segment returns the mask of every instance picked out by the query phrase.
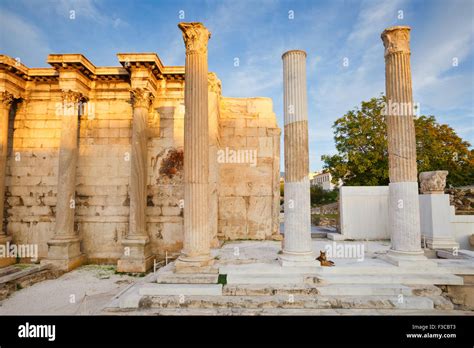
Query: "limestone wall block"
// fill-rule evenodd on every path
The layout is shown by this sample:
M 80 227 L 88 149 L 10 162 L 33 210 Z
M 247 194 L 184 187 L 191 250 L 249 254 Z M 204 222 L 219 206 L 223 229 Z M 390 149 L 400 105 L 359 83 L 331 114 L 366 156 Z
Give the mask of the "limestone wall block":
M 162 211 L 162 215 L 167 216 L 178 216 L 182 214 L 182 210 L 180 207 L 176 206 L 162 206 L 161 209 Z
M 224 220 L 228 222 L 240 222 L 241 223 L 247 219 L 246 204 L 246 200 L 242 197 L 219 197 L 219 208 L 218 212 L 219 220 Z
M 238 224 L 230 225 L 226 224 L 226 221 L 223 221 L 219 220 L 218 227 L 218 236 L 222 237 L 227 240 L 247 239 L 247 224 Z
M 273 138 L 271 137 L 260 137 L 259 140 L 259 145 L 257 153 L 257 157 L 273 157 Z

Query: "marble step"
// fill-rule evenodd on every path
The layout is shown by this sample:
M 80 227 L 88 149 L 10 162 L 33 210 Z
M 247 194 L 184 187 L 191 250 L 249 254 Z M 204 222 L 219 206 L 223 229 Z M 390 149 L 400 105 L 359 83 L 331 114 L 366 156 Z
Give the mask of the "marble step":
M 148 283 L 142 285 L 138 291 L 139 295 L 151 296 L 170 295 L 186 296 L 187 295 L 202 295 L 217 296 L 222 295 L 222 284 L 164 284 Z
M 217 284 L 219 275 L 217 274 L 206 273 L 202 274 L 197 273 L 195 274 L 184 274 L 169 272 L 165 272 L 156 274 L 156 282 L 162 284 Z
M 306 267 L 302 266 L 298 267 L 283 267 L 277 262 L 273 263 L 255 263 L 235 265 L 224 265 L 219 267 L 219 274 L 234 275 L 242 274 L 247 275 L 251 275 L 255 274 L 259 275 L 264 274 L 295 275 L 310 274 L 316 274 L 321 271 L 322 267 Z
M 227 284 L 304 284 L 307 275 L 303 274 L 290 274 L 292 273 L 284 274 L 280 273 L 280 274 L 265 273 L 259 274 L 231 273 L 233 274 L 227 274 Z
M 298 285 L 284 284 L 275 284 L 271 285 L 257 284 L 240 284 L 238 285 L 228 284 L 223 287 L 223 295 L 230 296 L 262 296 L 290 294 L 297 295 L 344 295 L 348 296 L 375 295 L 388 295 L 397 296 L 401 294 L 405 296 L 418 295 L 440 295 L 442 291 L 437 287 L 432 285 L 410 286 L 412 287 L 399 284 L 334 284 L 322 286 L 307 284 Z
M 376 295 L 396 296 L 400 295 L 407 296 L 432 295 L 436 296 L 441 295 L 442 292 L 440 288 L 432 285 L 425 285 L 409 286 L 398 284 L 330 284 L 332 285 L 321 286 L 317 286 L 318 293 L 322 295 L 335 295 L 348 296 L 371 295 Z
M 315 286 L 308 284 L 301 284 L 297 285 L 289 284 L 226 284 L 223 288 L 223 295 L 228 296 L 260 296 L 264 295 L 268 296 L 275 295 L 291 294 L 306 295 L 316 295 L 319 293 L 317 288 Z
M 412 274 L 439 273 L 443 274 L 445 273 L 449 273 L 449 271 L 445 269 L 441 269 L 434 263 L 435 266 L 421 266 L 416 268 L 410 267 L 399 267 L 385 264 L 381 265 L 367 265 L 363 264 L 359 265 L 346 265 L 338 267 L 337 259 L 335 261 L 337 266 L 331 267 L 322 267 L 318 272 L 318 274 L 328 274 L 367 275 L 394 274 Z
M 27 267 L 23 269 L 17 267 L 17 271 L 9 271 L 5 274 L 0 277 L 0 284 L 2 284 L 20 279 L 21 278 L 29 276 L 46 270 L 50 270 L 52 268 L 50 264 L 46 264 L 42 265 L 32 265 Z
M 358 275 L 403 274 L 414 275 L 430 273 L 431 274 L 446 274 L 451 273 L 451 269 L 446 267 L 438 267 L 437 263 L 433 262 L 428 265 L 421 265 L 417 267 L 398 267 L 377 259 L 366 260 L 360 263 L 356 262 L 349 263 L 335 259 L 336 267 L 325 267 L 315 266 L 307 267 L 303 266 L 295 267 L 282 267 L 277 263 L 258 263 L 235 265 L 225 265 L 219 267 L 219 273 L 228 275 L 263 275 L 267 274 L 278 275 L 318 275 L 335 274 Z M 471 263 L 471 271 L 474 272 L 474 268 Z
M 418 274 L 414 275 L 408 274 L 390 274 L 368 275 L 327 274 L 316 277 L 307 277 L 305 281 L 323 284 L 399 284 L 408 285 L 412 284 L 419 285 L 463 285 L 463 278 L 458 276 L 446 273 L 435 273 L 433 274 Z
M 360 309 L 352 308 L 346 309 L 342 308 L 328 309 L 285 308 L 258 308 L 254 309 L 250 308 L 209 308 L 205 309 L 195 308 L 181 308 L 177 310 L 174 308 L 169 309 L 165 308 L 151 308 L 146 311 L 142 310 L 134 313 L 146 313 L 146 315 L 177 316 L 275 316 L 370 316 L 378 315 L 391 316 L 473 316 L 473 311 L 451 310 L 429 309 L 422 310 L 418 309 Z M 121 310 L 112 310 L 108 309 L 107 315 L 125 315 Z
M 140 308 L 198 308 L 202 309 L 211 308 L 293 308 L 321 309 L 324 308 L 328 309 L 333 308 L 384 309 L 433 309 L 435 308 L 433 299 L 427 297 L 409 296 L 328 296 L 292 295 L 277 295 L 275 296 L 146 296 L 141 299 L 140 304 Z
M 17 267 L 13 266 L 6 266 L 8 267 L 0 268 L 0 277 L 1 277 L 17 272 L 19 272 L 21 269 Z

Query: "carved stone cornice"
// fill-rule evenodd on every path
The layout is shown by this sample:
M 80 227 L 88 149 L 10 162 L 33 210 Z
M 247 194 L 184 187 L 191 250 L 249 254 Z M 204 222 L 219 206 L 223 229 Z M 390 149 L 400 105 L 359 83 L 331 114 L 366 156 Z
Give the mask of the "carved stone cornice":
M 205 54 L 207 51 L 207 44 L 211 34 L 208 30 L 202 23 L 197 22 L 185 23 L 183 22 L 178 24 L 178 27 L 182 30 L 183 34 L 183 38 L 186 48 L 186 54 L 197 53 Z
M 4 91 L 0 93 L 0 97 L 1 101 L 3 107 L 10 107 L 13 102 L 14 102 L 15 98 L 15 97 L 12 93 L 5 91 Z
M 410 46 L 409 48 L 410 40 L 410 27 L 406 26 L 396 26 L 385 29 L 381 35 L 382 40 L 385 48 L 385 56 L 391 55 L 391 54 L 399 52 L 406 53 L 410 54 Z
M 216 93 L 220 95 L 221 93 L 221 82 L 220 80 L 215 73 L 209 73 L 208 76 L 208 89 L 211 93 L 212 92 Z
M 130 89 L 132 106 L 135 108 L 142 107 L 148 109 L 152 102 L 154 98 L 153 94 L 148 90 L 146 89 L 138 88 Z

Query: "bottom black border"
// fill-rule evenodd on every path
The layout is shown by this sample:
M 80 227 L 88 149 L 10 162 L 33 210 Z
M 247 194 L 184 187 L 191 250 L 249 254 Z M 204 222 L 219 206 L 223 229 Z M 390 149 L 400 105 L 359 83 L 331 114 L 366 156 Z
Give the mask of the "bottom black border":
M 311 344 L 311 346 L 325 344 L 377 345 L 382 346 L 394 344 L 430 345 L 467 345 L 471 347 L 474 342 L 474 321 L 472 316 L 278 316 L 225 316 L 193 317 L 135 316 L 1 316 L 0 321 L 0 348 L 19 346 L 64 346 L 123 345 L 135 347 L 147 346 L 147 341 L 154 346 L 164 344 L 194 346 L 199 344 L 224 346 L 229 344 L 250 345 L 284 344 L 293 347 L 299 344 Z M 27 323 L 38 325 L 55 325 L 55 340 L 51 342 L 46 338 L 22 338 L 18 336 L 19 326 Z M 406 334 L 420 334 L 424 337 L 410 338 Z M 451 337 L 436 338 L 433 334 L 450 335 Z

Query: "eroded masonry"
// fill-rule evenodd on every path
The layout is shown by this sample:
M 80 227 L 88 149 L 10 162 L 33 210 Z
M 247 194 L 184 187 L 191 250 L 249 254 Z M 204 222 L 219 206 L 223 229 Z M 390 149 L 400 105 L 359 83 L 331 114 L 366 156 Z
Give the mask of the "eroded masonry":
M 181 253 L 183 261 L 202 256 L 202 243 L 214 247 L 222 240 L 251 239 L 280 239 L 279 220 L 280 129 L 277 125 L 271 98 L 229 98 L 222 96 L 220 79 L 213 73 L 207 73 L 207 45 L 202 45 L 206 35 L 194 35 L 201 28 L 183 26 L 187 58 L 186 76 L 184 66 L 165 66 L 155 53 L 126 53 L 117 55 L 120 67 L 97 67 L 81 54 L 50 54 L 47 59 L 51 68 L 29 68 L 4 54 L 0 56 L 1 121 L 0 198 L 1 243 L 38 244 L 40 258 L 67 271 L 85 262 L 98 263 L 117 263 L 120 271 L 143 272 L 152 265 L 153 259 Z M 190 227 L 184 223 L 184 208 L 193 205 L 189 220 Z M 194 115 L 191 122 L 185 126 L 184 117 L 185 109 Z M 197 230 L 197 225 L 206 227 L 206 232 Z M 185 108 L 185 88 L 189 90 Z M 208 107 L 200 99 L 207 100 Z

